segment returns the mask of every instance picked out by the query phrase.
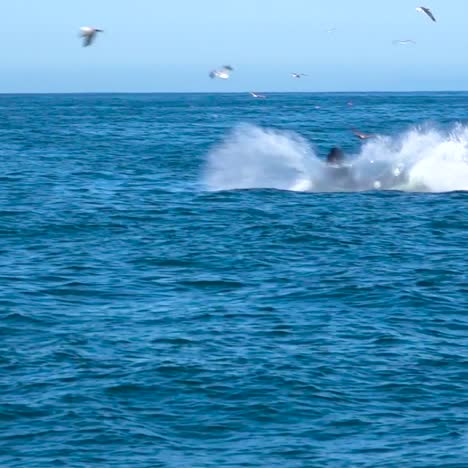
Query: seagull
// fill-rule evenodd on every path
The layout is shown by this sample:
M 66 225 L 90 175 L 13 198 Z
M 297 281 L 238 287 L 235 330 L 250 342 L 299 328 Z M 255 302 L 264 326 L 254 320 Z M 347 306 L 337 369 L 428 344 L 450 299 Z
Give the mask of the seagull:
M 266 99 L 266 96 L 264 95 L 252 92 L 250 92 L 250 94 L 253 98 L 260 99 Z
M 436 19 L 430 9 L 430 8 L 422 6 L 417 8 L 416 7 L 416 11 L 423 13 L 424 13 L 434 22 L 436 22 Z
M 395 45 L 415 45 L 416 43 L 415 41 L 410 39 L 405 39 L 407 40 L 395 40 L 391 42 Z
M 80 34 L 83 39 L 83 47 L 86 47 L 91 45 L 94 41 L 97 35 L 97 33 L 99 33 L 103 32 L 103 30 L 92 27 L 86 26 L 80 28 Z
M 211 79 L 213 79 L 217 78 L 225 80 L 229 79 L 231 74 L 234 70 L 230 65 L 226 65 L 222 67 L 222 68 L 211 71 L 209 75 Z
M 301 73 L 291 73 L 291 76 L 294 78 L 299 79 L 304 76 L 308 76 L 307 74 Z
M 358 130 L 354 128 L 353 127 L 352 131 L 355 136 L 361 140 L 364 140 L 375 137 L 375 135 L 371 134 L 367 134 L 363 133 Z

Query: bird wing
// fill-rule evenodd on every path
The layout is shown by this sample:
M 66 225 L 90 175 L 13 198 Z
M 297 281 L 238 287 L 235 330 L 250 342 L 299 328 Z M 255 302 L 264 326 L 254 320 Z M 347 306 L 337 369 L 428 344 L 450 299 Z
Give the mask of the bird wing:
M 83 46 L 86 47 L 91 45 L 94 39 L 94 34 L 88 34 L 83 36 L 84 38 Z
M 212 79 L 216 78 L 216 73 L 215 71 L 211 71 L 209 74 L 209 77 Z
M 432 21 L 436 22 L 436 18 L 434 16 L 432 12 L 429 8 L 425 7 L 421 7 L 425 14 L 426 13 L 432 20 Z

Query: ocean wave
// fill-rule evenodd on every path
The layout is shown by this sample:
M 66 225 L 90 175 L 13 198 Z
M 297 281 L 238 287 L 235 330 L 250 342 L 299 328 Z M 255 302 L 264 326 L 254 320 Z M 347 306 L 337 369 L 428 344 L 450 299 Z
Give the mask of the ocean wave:
M 318 191 L 329 192 L 342 191 L 397 190 L 416 192 L 447 192 L 468 190 L 468 127 L 457 123 L 450 131 L 443 132 L 434 128 L 413 128 L 397 136 L 379 136 L 365 143 L 358 154 L 348 155 L 349 166 L 340 169 L 329 167 L 315 152 L 311 143 L 293 132 L 281 131 L 248 125 L 239 126 L 208 154 L 203 180 L 205 187 L 213 191 L 238 189 L 269 188 L 296 191 Z

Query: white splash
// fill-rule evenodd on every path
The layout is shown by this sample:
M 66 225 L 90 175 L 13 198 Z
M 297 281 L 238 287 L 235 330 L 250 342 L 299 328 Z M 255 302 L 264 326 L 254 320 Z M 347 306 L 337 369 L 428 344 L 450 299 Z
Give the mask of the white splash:
M 205 183 L 210 189 L 215 190 L 256 188 L 272 188 L 290 190 L 306 191 L 312 188 L 310 174 L 314 172 L 314 167 L 320 167 L 320 161 L 314 157 L 306 140 L 291 132 L 282 132 L 245 125 L 239 127 L 219 146 L 212 151 L 209 156 L 205 174 Z
M 208 156 L 204 177 L 204 184 L 210 190 L 222 190 L 256 188 L 269 188 L 298 191 L 340 191 L 395 190 L 437 192 L 468 190 L 468 127 L 457 125 L 448 134 L 432 129 L 414 129 L 396 137 L 378 137 L 364 144 L 359 155 L 349 155 L 350 165 L 344 168 L 330 168 L 315 153 L 310 143 L 293 132 L 284 132 L 245 125 L 234 130 L 221 144 L 213 149 Z

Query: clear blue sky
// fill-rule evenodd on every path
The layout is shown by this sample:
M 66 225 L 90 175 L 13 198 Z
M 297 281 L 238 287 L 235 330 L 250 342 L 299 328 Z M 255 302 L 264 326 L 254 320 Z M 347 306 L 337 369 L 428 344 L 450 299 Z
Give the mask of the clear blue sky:
M 187 91 L 248 91 L 447 90 L 468 90 L 468 0 L 424 0 L 438 18 L 436 25 L 414 9 L 421 3 L 415 0 L 167 0 L 13 0 L 2 4 L 2 40 L 0 92 Z M 78 34 L 79 26 L 92 25 L 105 29 L 93 47 L 82 49 Z M 231 63 L 237 70 L 230 82 L 211 81 L 207 75 L 211 68 Z M 414 39 L 419 43 L 414 47 L 394 47 L 392 39 Z M 288 74 L 293 71 L 308 73 L 309 78 L 294 81 Z M 325 33 L 328 28 L 338 28 L 334 34 Z

